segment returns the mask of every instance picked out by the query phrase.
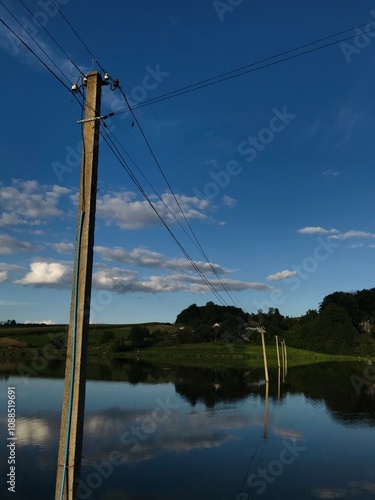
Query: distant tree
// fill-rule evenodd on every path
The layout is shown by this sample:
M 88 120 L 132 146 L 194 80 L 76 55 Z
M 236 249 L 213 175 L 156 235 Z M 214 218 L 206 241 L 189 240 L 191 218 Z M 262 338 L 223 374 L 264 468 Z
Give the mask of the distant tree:
M 319 312 L 323 312 L 329 305 L 334 304 L 345 310 L 349 316 L 353 324 L 359 324 L 361 317 L 357 297 L 355 293 L 339 292 L 335 292 L 325 297 L 324 298 L 320 305 Z
M 110 347 L 110 350 L 115 353 L 120 352 L 122 352 L 126 350 L 126 346 L 124 340 L 122 339 L 115 339 L 112 343 Z
M 130 330 L 129 335 L 129 340 L 130 342 L 133 347 L 143 347 L 148 339 L 150 339 L 150 333 L 147 327 L 146 327 L 139 325 L 133 325 Z
M 102 343 L 108 343 L 112 342 L 115 338 L 115 336 L 113 332 L 109 330 L 105 330 L 102 335 Z

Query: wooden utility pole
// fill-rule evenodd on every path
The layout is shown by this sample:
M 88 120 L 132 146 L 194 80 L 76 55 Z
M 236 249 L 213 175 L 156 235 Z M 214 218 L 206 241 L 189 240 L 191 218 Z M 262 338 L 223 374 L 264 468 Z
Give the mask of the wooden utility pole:
M 103 83 L 100 75 L 97 71 L 87 75 L 87 87 L 85 116 L 83 130 L 83 143 L 77 228 L 75 257 L 71 303 L 63 400 L 55 496 L 55 500 L 73 500 L 76 496 L 81 465 L 86 375 L 87 350 L 91 293 L 94 235 L 97 182 L 101 87 Z
M 264 327 L 260 327 L 259 330 L 259 331 L 261 334 L 262 346 L 264 362 L 265 380 L 267 384 L 269 382 L 268 369 L 267 359 L 266 352 L 264 335 L 265 331 Z
M 278 368 L 280 368 L 280 359 L 279 350 L 278 337 L 277 335 L 275 336 L 276 344 L 277 355 L 278 363 Z
M 287 352 L 285 339 L 284 338 L 283 348 L 284 346 L 284 350 L 285 366 L 285 374 L 287 374 Z

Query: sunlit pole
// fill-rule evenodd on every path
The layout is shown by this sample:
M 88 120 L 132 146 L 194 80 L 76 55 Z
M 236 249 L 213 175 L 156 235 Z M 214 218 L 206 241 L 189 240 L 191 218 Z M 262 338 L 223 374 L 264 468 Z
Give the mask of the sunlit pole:
M 280 368 L 280 357 L 279 350 L 278 337 L 277 335 L 275 336 L 276 344 L 277 355 L 278 363 L 278 368 Z
M 264 335 L 265 331 L 264 327 L 260 327 L 259 330 L 260 334 L 261 332 L 262 346 L 264 362 L 265 379 L 267 384 L 269 382 L 268 369 L 267 359 L 266 352 Z
M 285 363 L 285 374 L 287 374 L 287 352 L 285 338 L 284 341 L 284 347 Z

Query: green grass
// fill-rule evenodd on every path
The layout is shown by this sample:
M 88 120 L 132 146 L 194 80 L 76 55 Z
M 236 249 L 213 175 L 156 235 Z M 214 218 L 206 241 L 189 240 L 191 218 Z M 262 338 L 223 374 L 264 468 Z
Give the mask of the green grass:
M 139 359 L 155 362 L 165 362 L 184 365 L 195 366 L 218 366 L 247 367 L 251 366 L 258 367 L 263 366 L 263 352 L 261 346 L 250 346 L 242 344 L 232 344 L 208 343 L 206 344 L 187 344 L 176 346 L 162 347 L 154 347 L 139 351 Z M 350 361 L 359 359 L 355 356 L 347 356 L 329 355 L 296 349 L 289 347 L 287 350 L 287 362 L 288 366 L 296 366 L 327 361 Z M 272 368 L 277 367 L 277 359 L 276 346 L 266 346 L 268 367 Z M 123 357 L 133 357 L 137 355 L 134 352 L 122 354 Z
M 162 330 L 165 335 L 161 342 L 152 347 L 139 350 L 139 358 L 146 361 L 193 366 L 224 367 L 263 367 L 263 355 L 261 346 L 239 343 L 229 344 L 222 341 L 207 343 L 170 345 L 175 341 L 175 336 L 180 327 L 172 324 L 149 323 L 145 324 L 152 334 L 157 330 Z M 0 357 L 5 358 L 29 357 L 35 354 L 33 350 L 37 349 L 40 351 L 51 343 L 51 335 L 62 334 L 66 337 L 68 329 L 67 325 L 38 326 L 32 325 L 18 325 L 14 327 L 0 327 Z M 90 325 L 89 338 L 89 357 L 117 357 L 132 358 L 137 357 L 136 350 L 113 354 L 110 348 L 110 344 L 103 344 L 102 338 L 105 331 L 111 331 L 116 339 L 127 339 L 132 325 L 128 324 L 116 325 Z M 294 366 L 329 361 L 336 361 L 357 360 L 359 356 L 347 356 L 329 355 L 287 347 L 288 366 Z M 270 368 L 277 367 L 277 357 L 275 344 L 266 346 L 268 364 Z M 6 347 L 16 340 L 20 341 L 26 348 L 11 350 Z M 64 356 L 63 348 L 58 354 L 59 357 Z M 5 340 L 2 346 L 1 339 Z

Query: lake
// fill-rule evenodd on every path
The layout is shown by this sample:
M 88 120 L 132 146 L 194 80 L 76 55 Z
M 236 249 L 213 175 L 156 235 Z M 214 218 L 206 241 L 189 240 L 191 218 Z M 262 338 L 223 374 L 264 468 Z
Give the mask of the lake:
M 112 360 L 88 365 L 80 499 L 163 500 L 199 499 L 206 500 L 293 499 L 373 499 L 375 494 L 375 368 L 365 363 L 326 363 L 290 368 L 286 376 L 271 369 L 269 386 L 265 385 L 263 370 L 250 368 L 246 370 L 179 367 L 149 364 L 141 361 Z M 54 494 L 65 362 L 53 361 L 35 376 L 28 376 L 26 360 L 21 366 L 11 361 L 0 363 L 1 385 L 0 444 L 1 498 L 51 500 Z M 15 387 L 16 399 L 16 493 L 9 492 L 6 482 L 9 471 L 6 410 L 8 387 Z

